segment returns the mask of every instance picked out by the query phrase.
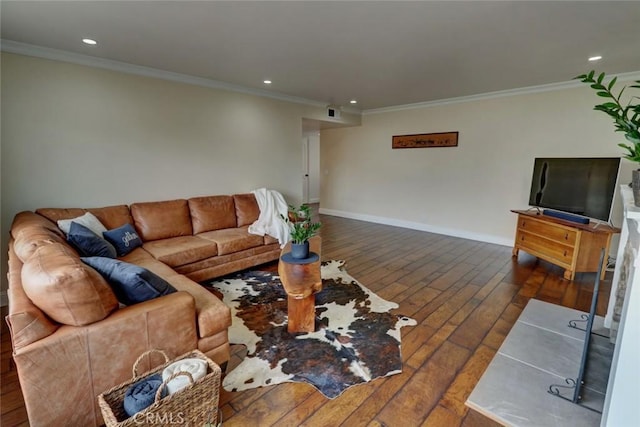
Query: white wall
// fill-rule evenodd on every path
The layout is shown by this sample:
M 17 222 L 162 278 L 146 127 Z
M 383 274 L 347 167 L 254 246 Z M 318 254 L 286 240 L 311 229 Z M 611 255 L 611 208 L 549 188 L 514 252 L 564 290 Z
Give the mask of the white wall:
M 291 203 L 301 202 L 302 118 L 326 120 L 326 110 L 322 108 L 21 55 L 2 53 L 1 208 L 2 247 L 6 249 L 10 222 L 17 211 L 48 206 L 89 207 L 210 194 L 233 194 L 264 186 L 280 190 Z M 508 209 L 526 208 L 533 160 L 537 156 L 618 156 L 621 136 L 613 133 L 608 117 L 591 109 L 599 99 L 586 87 L 577 88 L 364 115 L 361 127 L 326 129 L 321 132 L 319 177 L 322 209 L 327 212 L 511 245 L 516 218 Z M 459 147 L 391 150 L 392 135 L 459 130 Z M 6 250 L 2 251 L 1 289 L 6 289 Z M 360 124 L 360 117 L 343 113 L 344 123 Z M 622 182 L 630 181 L 631 163 L 627 163 Z M 618 207 L 613 220 L 620 226 L 621 211 Z
M 321 186 L 322 212 L 459 236 L 512 246 L 516 217 L 509 209 L 527 209 L 534 157 L 552 157 L 621 156 L 621 150 L 616 146 L 624 137 L 613 132 L 613 125 L 605 114 L 591 110 L 600 100 L 590 88 L 581 87 L 484 99 L 363 115 L 361 127 L 323 130 L 321 136 L 322 181 Z M 443 148 L 391 149 L 392 135 L 412 134 L 459 131 L 459 147 Z M 625 160 L 622 182 L 630 182 L 631 163 Z M 616 205 L 613 219 L 618 227 L 621 223 L 621 207 Z
M 301 202 L 302 117 L 321 119 L 326 115 L 326 109 L 255 96 L 15 54 L 2 53 L 2 68 L 2 154 L 1 159 L 2 289 L 6 289 L 6 251 L 11 220 L 17 212 L 42 207 L 94 207 L 204 195 L 240 193 L 263 187 L 279 190 L 291 204 Z

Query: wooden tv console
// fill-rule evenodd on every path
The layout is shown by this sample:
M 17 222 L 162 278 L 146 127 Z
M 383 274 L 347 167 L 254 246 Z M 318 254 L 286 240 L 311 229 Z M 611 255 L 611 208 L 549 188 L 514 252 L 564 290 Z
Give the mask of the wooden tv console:
M 620 229 L 600 223 L 581 224 L 544 215 L 536 211 L 511 210 L 518 215 L 515 239 L 512 256 L 517 257 L 520 250 L 552 263 L 565 269 L 564 278 L 568 280 L 573 280 L 576 272 L 599 272 L 600 268 L 599 263 L 601 250 L 605 248 L 605 264 L 600 272 L 601 278 L 604 278 L 612 234 L 620 233 Z

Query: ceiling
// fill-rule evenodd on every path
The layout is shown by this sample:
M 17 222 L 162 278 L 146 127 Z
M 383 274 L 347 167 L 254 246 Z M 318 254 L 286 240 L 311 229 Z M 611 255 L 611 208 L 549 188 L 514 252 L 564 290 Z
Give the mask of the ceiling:
M 368 110 L 569 81 L 573 77 L 594 68 L 614 74 L 640 71 L 640 1 L 545 2 L 541 1 L 298 1 L 290 2 L 258 1 L 1 1 L 0 6 L 2 39 L 118 61 L 231 84 L 259 92 L 284 95 L 351 108 L 350 99 L 356 99 L 355 109 Z M 84 45 L 81 41 L 85 36 L 97 40 L 97 46 Z M 602 54 L 602 61 L 591 63 L 586 58 Z M 266 78 L 274 82 L 268 86 L 263 83 Z

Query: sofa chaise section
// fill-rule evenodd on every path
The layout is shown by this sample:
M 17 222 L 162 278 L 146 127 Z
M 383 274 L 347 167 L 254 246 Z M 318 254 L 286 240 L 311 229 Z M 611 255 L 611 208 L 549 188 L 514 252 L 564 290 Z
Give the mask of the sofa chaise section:
M 34 304 L 24 291 L 20 271 L 24 265 L 14 251 L 14 242 L 12 238 L 9 253 L 9 313 L 6 319 L 11 333 L 14 359 L 31 426 L 66 425 L 88 426 L 101 424 L 102 420 L 95 397 L 112 386 L 130 379 L 132 365 L 138 355 L 150 348 L 161 348 L 173 356 L 185 353 L 197 345 L 194 298 L 187 292 L 178 292 L 139 304 L 115 310 L 102 320 L 82 326 L 63 325 L 54 321 Z
M 253 194 L 200 197 L 94 208 L 45 208 L 17 213 L 11 228 L 9 252 L 9 314 L 6 319 L 10 327 L 14 357 L 31 425 L 98 425 L 103 421 L 96 402 L 96 395 L 130 378 L 132 364 L 141 353 L 152 348 L 164 349 L 171 358 L 197 348 L 221 366 L 229 360 L 229 346 L 227 330 L 231 323 L 230 310 L 213 294 L 197 283 L 209 279 L 278 259 L 280 246 L 274 237 L 249 235 L 247 228 L 259 217 L 259 209 Z M 67 241 L 58 221 L 78 218 L 88 212 L 92 213 L 106 229 L 111 230 L 124 226 L 133 228 L 141 239 L 141 246 L 121 255 L 120 260 L 146 269 L 168 282 L 177 292 L 125 307 L 120 307 L 102 277 L 80 261 L 80 255 Z M 70 293 L 76 306 L 66 307 L 65 297 L 43 298 L 42 292 L 49 292 L 49 288 Z M 74 292 L 86 282 L 88 298 Z M 60 270 L 49 276 L 46 269 Z

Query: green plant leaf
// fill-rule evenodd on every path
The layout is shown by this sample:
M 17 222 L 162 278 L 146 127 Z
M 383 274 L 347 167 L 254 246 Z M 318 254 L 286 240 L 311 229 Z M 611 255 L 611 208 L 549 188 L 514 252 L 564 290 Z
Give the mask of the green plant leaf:
M 609 102 L 601 104 L 603 107 L 613 109 L 615 110 L 619 108 L 617 103 L 612 102 Z
M 633 135 L 626 134 L 625 137 L 628 141 L 634 144 L 636 144 L 640 146 L 640 138 L 632 136 Z M 640 151 L 640 147 L 637 147 L 636 150 Z
M 606 77 L 606 73 L 600 73 L 594 80 L 595 70 L 591 70 L 588 74 L 584 74 L 576 77 L 596 91 L 596 95 L 603 98 L 608 98 L 612 101 L 594 105 L 594 110 L 603 112 L 613 119 L 615 132 L 623 132 L 625 139 L 628 143 L 619 143 L 618 146 L 624 149 L 624 157 L 635 162 L 640 162 L 640 105 L 638 101 L 640 97 L 633 94 L 625 107 L 621 102 L 622 96 L 627 87 L 636 89 L 640 89 L 640 80 L 636 80 L 634 85 L 627 86 L 623 86 L 616 96 L 613 92 L 614 88 L 618 81 L 617 77 L 613 77 L 605 87 L 602 83 Z
M 289 226 L 291 239 L 294 243 L 303 243 L 317 234 L 321 227 L 321 223 L 314 223 L 312 222 L 311 208 L 306 203 L 298 207 L 289 204 L 288 217 L 281 216 L 288 225 Z

